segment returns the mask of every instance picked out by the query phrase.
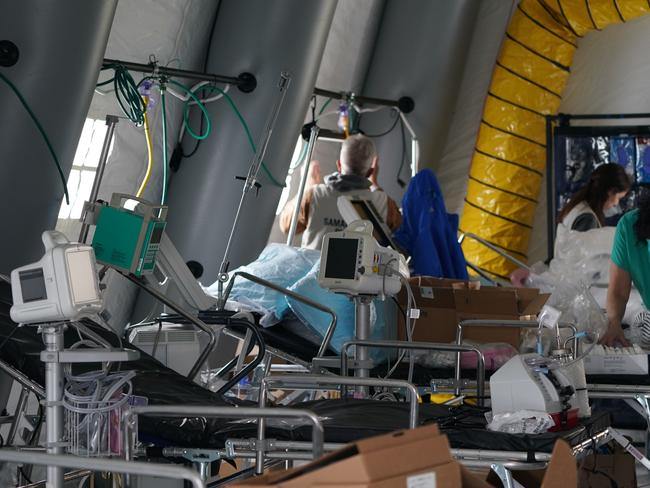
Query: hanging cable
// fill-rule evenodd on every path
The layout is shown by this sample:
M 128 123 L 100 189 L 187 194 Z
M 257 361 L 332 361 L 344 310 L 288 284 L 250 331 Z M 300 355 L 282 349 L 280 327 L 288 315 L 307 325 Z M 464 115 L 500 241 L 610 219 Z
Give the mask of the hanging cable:
M 230 95 L 217 86 L 212 85 L 204 88 L 216 91 L 223 95 L 240 122 L 245 132 L 248 141 L 253 153 L 258 152 L 251 132 L 249 126 Z M 285 187 L 286 185 L 278 181 L 271 173 L 263 161 L 260 166 L 271 182 L 276 186 L 281 187 Z
M 306 158 L 308 150 L 308 145 L 303 139 L 300 153 L 296 159 L 296 161 L 292 162 L 289 169 L 291 170 L 295 170 L 296 169 L 303 164 Z
M 142 182 L 136 194 L 137 197 L 142 197 L 147 186 L 152 173 L 153 163 L 153 151 L 151 135 L 147 112 L 146 109 L 149 101 L 149 97 L 143 97 L 145 102 L 144 123 L 144 129 L 147 148 L 148 156 L 148 162 L 146 172 Z
M 152 78 L 147 76 L 137 85 L 128 70 L 123 66 L 119 64 L 111 64 L 101 69 L 114 69 L 113 83 L 118 103 L 126 117 L 139 127 L 144 124 L 144 113 L 146 109 L 142 98 L 138 90 L 139 86 L 142 82 Z
M 388 129 L 383 132 L 376 134 L 364 134 L 368 137 L 375 138 L 379 138 L 387 135 L 393 131 L 394 130 L 401 119 L 399 115 L 399 111 L 395 109 L 394 109 L 396 117 L 395 120 L 389 129 Z
M 167 168 L 168 164 L 167 155 L 167 126 L 166 107 L 165 94 L 166 88 L 164 82 L 160 84 L 162 123 L 162 152 L 163 174 L 161 205 L 165 204 L 167 193 Z
M 0 78 L 9 86 L 21 103 L 29 115 L 43 138 L 55 164 L 62 183 L 66 204 L 70 204 L 66 180 L 57 156 L 47 135 L 41 124 L 36 116 L 27 103 L 24 97 L 15 85 L 6 77 L 0 72 Z
M 194 138 L 200 140 L 207 138 L 211 131 L 211 122 L 207 109 L 201 100 L 196 96 L 196 92 L 207 88 L 208 89 L 212 87 L 212 85 L 199 87 L 195 90 L 191 89 L 180 83 L 172 79 L 168 79 L 167 82 L 182 89 L 187 95 L 183 112 L 183 124 L 190 135 Z M 189 114 L 189 104 L 192 100 L 201 109 L 202 115 L 207 124 L 207 128 L 203 134 L 197 134 L 190 128 L 188 116 Z
M 328 98 L 330 99 L 327 99 L 319 111 L 318 115 L 321 116 L 332 100 L 332 98 Z

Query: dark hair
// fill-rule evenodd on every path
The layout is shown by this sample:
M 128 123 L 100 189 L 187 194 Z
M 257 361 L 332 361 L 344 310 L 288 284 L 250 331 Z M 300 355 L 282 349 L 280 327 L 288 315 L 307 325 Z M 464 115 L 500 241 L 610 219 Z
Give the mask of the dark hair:
M 638 210 L 638 218 L 634 225 L 635 234 L 639 241 L 643 242 L 648 239 L 650 239 L 650 193 L 644 192 L 639 199 Z
M 604 225 L 605 219 L 602 208 L 612 193 L 628 192 L 631 186 L 630 180 L 623 167 L 614 163 L 610 163 L 602 165 L 592 172 L 586 185 L 574 194 L 558 216 L 558 220 L 562 221 L 571 210 L 579 203 L 583 201 L 586 202 L 596 215 L 601 225 Z

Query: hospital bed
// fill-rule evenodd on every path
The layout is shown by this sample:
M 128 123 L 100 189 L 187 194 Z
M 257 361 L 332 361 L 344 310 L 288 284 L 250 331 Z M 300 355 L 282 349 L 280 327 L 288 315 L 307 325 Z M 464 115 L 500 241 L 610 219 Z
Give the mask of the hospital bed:
M 152 410 L 139 412 L 138 428 L 140 440 L 153 447 L 134 453 L 156 458 L 165 457 L 204 458 L 207 450 L 213 453 L 211 459 L 256 458 L 263 452 L 264 464 L 279 459 L 309 459 L 318 453 L 320 441 L 312 429 L 292 422 L 266 423 L 267 431 L 261 440 L 257 420 L 266 410 L 251 411 L 240 402 L 206 390 L 188 379 L 173 372 L 145 354 L 141 354 L 141 359 L 124 366 L 138 370 L 138 375 L 134 379 L 134 393 L 148 396 Z M 324 450 L 332 450 L 347 442 L 368 436 L 431 422 L 438 422 L 450 436 L 455 455 L 469 464 L 486 464 L 486 459 L 503 462 L 513 467 L 536 467 L 547 461 L 554 435 L 544 439 L 504 436 L 509 440 L 499 447 L 490 440 L 481 445 L 475 442 L 478 432 L 484 432 L 484 410 L 466 406 L 418 405 L 414 402 L 415 390 L 405 382 L 370 379 L 311 376 L 305 377 L 269 377 L 263 381 L 263 391 L 271 386 L 285 388 L 340 388 L 340 383 L 376 385 L 391 389 L 399 386 L 410 392 L 410 402 L 384 402 L 346 398 L 297 404 L 293 415 L 314 419 L 304 412 L 311 412 L 324 421 Z M 6 337 L 13 332 L 5 347 L 0 350 L 1 366 L 30 391 L 42 394 L 42 370 L 37 353 L 42 348 L 39 336 L 34 328 L 17 328 L 8 319 L 6 311 L 9 304 L 8 286 L 0 285 L 3 294 L 0 333 Z M 591 444 L 606 437 L 607 418 L 602 417 L 563 435 L 577 449 L 584 449 L 584 442 Z M 243 423 L 205 415 L 204 408 L 232 410 L 234 404 L 239 404 L 239 413 L 227 413 L 233 417 L 246 417 L 255 419 Z M 119 345 L 119 338 L 91 321 L 85 321 L 86 327 L 112 344 Z M 180 416 L 171 415 L 179 398 L 183 398 Z M 68 344 L 79 339 L 72 330 L 68 332 Z

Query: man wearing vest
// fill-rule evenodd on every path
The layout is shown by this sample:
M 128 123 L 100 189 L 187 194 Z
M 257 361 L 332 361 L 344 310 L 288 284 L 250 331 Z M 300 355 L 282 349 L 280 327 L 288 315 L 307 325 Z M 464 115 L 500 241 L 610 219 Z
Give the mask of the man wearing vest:
M 401 225 L 401 216 L 397 204 L 382 190 L 377 185 L 377 156 L 374 144 L 368 137 L 359 134 L 348 137 L 342 144 L 340 158 L 337 162 L 337 172 L 327 176 L 324 184 L 320 182 L 320 169 L 317 161 L 312 162 L 306 189 L 301 203 L 297 226 L 297 234 L 302 233 L 301 247 L 320 249 L 323 237 L 328 232 L 343 230 L 347 226 L 337 208 L 337 198 L 344 194 L 370 200 L 391 230 L 395 230 Z M 284 233 L 288 233 L 296 198 L 288 202 L 282 212 L 280 219 L 280 228 Z

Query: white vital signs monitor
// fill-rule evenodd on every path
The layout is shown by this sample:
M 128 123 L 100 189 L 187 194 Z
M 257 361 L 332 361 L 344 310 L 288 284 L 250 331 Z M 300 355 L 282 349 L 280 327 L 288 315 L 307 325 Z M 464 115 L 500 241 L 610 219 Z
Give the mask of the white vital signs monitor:
M 344 231 L 328 233 L 324 237 L 322 246 L 319 276 L 319 282 L 321 286 L 334 292 L 352 295 L 366 295 L 391 296 L 397 294 L 401 288 L 400 275 L 408 277 L 408 269 L 404 257 L 396 251 L 379 245 L 373 235 L 373 226 L 370 221 L 360 220 L 351 223 Z
M 87 245 L 69 242 L 63 234 L 57 231 L 47 231 L 42 234 L 45 252 L 40 261 L 12 270 L 11 277 L 13 304 L 9 313 L 14 322 L 27 324 L 79 319 L 101 311 L 103 304 L 97 277 L 96 264 L 93 248 Z

